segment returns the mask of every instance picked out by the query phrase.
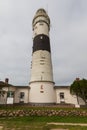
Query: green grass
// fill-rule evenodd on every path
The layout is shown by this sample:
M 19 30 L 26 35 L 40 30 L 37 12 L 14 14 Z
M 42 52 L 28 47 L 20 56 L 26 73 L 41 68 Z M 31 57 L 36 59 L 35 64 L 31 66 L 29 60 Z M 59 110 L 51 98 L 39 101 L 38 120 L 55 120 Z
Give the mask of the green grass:
M 27 117 L 4 117 L 0 118 L 0 125 L 4 126 L 3 127 L 3 130 L 51 130 L 53 128 L 63 128 L 71 130 L 87 130 L 87 127 L 75 126 L 66 126 L 52 125 L 46 123 L 52 122 L 56 122 L 71 123 L 87 123 L 87 117 L 71 116 L 55 116 L 49 117 L 45 116 L 41 117 L 43 116 L 29 116 Z M 70 110 L 85 111 L 83 110 L 87 111 L 87 109 L 83 109 L 69 108 L 65 108 L 49 107 L 37 107 L 21 106 L 0 106 L 0 110 L 4 110 L 9 111 L 9 110 L 13 111 L 16 110 L 14 111 L 19 110 L 32 110 L 30 109 L 37 110 L 59 110 L 72 111 Z
M 59 125 L 60 126 L 56 125 L 57 126 L 53 125 L 47 125 L 49 126 L 45 126 L 44 125 L 43 130 L 45 130 L 58 129 L 62 129 L 66 130 L 64 129 L 73 130 L 87 130 L 87 127 L 77 126 L 65 126 L 67 125 L 63 126 Z
M 17 123 L 23 122 L 25 124 L 31 122 L 29 123 L 34 122 L 59 122 L 68 123 L 66 122 L 71 123 L 87 123 L 87 117 L 75 117 L 77 116 L 73 117 L 74 116 L 70 117 L 58 117 L 60 116 L 56 117 L 58 116 L 47 117 L 47 116 L 44 117 L 40 116 L 42 117 L 36 116 L 29 117 L 31 116 L 27 117 L 13 117 L 15 118 L 11 117 L 7 117 L 3 118 L 5 117 L 1 118 L 0 117 L 0 122 L 19 122 Z
M 48 122 L 59 122 L 68 123 L 66 122 L 70 123 L 68 122 L 77 123 L 87 123 L 87 117 L 57 117 L 53 116 L 55 117 L 23 117 L 7 118 L 0 118 L 0 125 L 1 123 L 4 127 L 3 130 L 12 130 L 13 127 L 14 129 L 15 130 L 19 130 L 17 129 L 24 130 L 49 130 L 53 128 L 66 128 L 70 130 L 87 130 L 87 127 L 75 126 L 65 126 L 47 125 Z
M 22 105 L 0 105 L 0 110 L 20 110 L 18 109 L 23 110 L 23 109 L 28 110 L 32 110 L 30 109 L 39 110 L 44 110 L 42 109 L 47 110 L 47 109 L 50 110 L 48 109 L 53 110 L 61 110 L 59 109 L 66 110 L 78 110 L 83 111 L 83 110 L 87 111 L 87 108 L 60 108 L 56 106 L 52 107 L 48 106 L 39 107 L 41 106 L 32 106 L 24 105 L 26 106 Z

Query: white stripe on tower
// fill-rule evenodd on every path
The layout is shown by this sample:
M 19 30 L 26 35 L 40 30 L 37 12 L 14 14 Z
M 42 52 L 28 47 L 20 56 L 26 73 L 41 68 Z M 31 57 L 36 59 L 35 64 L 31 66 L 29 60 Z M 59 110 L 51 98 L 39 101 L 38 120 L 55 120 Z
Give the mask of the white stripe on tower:
M 32 23 L 33 27 L 33 49 L 31 69 L 31 73 L 30 86 L 30 90 L 29 99 L 30 103 L 37 104 L 51 104 L 55 103 L 55 95 L 54 90 L 53 73 L 51 57 L 50 41 L 49 38 L 50 22 L 50 21 L 49 17 L 44 9 L 40 9 L 37 11 Z

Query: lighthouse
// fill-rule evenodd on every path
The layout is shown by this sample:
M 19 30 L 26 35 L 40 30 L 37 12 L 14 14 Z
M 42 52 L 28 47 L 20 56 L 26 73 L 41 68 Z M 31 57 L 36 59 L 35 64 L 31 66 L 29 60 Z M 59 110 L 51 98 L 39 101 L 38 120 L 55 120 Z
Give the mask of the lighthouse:
M 38 9 L 34 17 L 32 22 L 33 36 L 33 41 L 32 54 L 31 69 L 31 73 L 29 85 L 30 89 L 29 96 L 29 101 L 31 104 L 38 105 L 42 104 L 44 105 L 49 104 L 54 104 L 56 102 L 55 99 L 54 81 L 53 80 L 53 71 L 52 67 L 51 54 L 50 40 L 49 36 L 50 26 L 50 19 L 47 13 L 44 9 Z

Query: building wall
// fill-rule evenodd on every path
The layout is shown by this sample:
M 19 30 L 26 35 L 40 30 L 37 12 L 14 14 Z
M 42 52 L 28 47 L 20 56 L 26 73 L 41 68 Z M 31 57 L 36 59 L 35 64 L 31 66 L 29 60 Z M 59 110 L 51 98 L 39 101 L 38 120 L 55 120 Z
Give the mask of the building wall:
M 3 97 L 1 94 L 0 99 L 0 104 L 6 104 L 7 102 L 7 95 L 6 91 Z
M 43 86 L 43 83 L 38 83 L 40 84 L 35 83 L 33 87 L 31 85 L 31 87 L 29 90 L 28 86 L 27 88 L 25 87 L 21 88 L 23 87 L 12 87 L 14 86 L 9 87 L 9 90 L 8 87 L 4 87 L 3 89 L 5 92 L 4 97 L 2 97 L 4 96 L 0 97 L 0 104 L 5 104 L 9 103 L 6 101 L 8 101 L 7 94 L 8 91 L 11 91 L 15 93 L 14 95 L 16 95 L 12 98 L 14 98 L 13 101 L 13 103 L 19 103 L 21 102 L 26 103 L 37 102 L 38 100 L 38 103 L 45 103 L 49 101 L 50 104 L 50 100 L 49 100 L 50 98 L 52 102 L 56 102 L 56 104 L 60 104 L 62 100 L 64 102 L 64 103 L 69 104 L 74 104 L 77 108 L 78 106 L 77 99 L 76 95 L 71 95 L 70 92 L 70 88 L 68 87 L 58 87 L 54 89 L 51 85 L 51 84 L 48 83 L 48 87 L 46 83 L 46 85 L 44 84 Z M 33 98 L 31 98 L 30 92 L 29 94 L 30 89 L 32 89 L 35 92 Z M 79 97 L 79 105 L 85 105 L 84 101 Z M 26 93 L 25 94 L 23 99 L 20 98 L 20 93 L 22 92 Z M 64 98 L 63 100 L 60 99 L 60 93 L 64 93 Z M 47 90 L 48 88 L 49 90 L 49 91 Z M 54 90 L 54 94 L 53 92 Z M 50 93 L 47 93 L 48 92 Z M 50 94 L 51 93 L 53 94 Z
M 57 104 L 61 103 L 60 94 L 60 93 L 64 93 L 64 102 L 70 104 L 77 104 L 77 99 L 75 95 L 71 95 L 70 93 L 70 89 L 68 88 L 59 88 L 55 90 L 56 92 L 56 103 L 59 103 Z
M 7 104 L 12 104 L 16 101 L 14 101 L 14 96 L 16 89 L 14 86 L 9 86 L 7 92 Z M 14 93 L 13 95 L 11 94 Z
M 48 24 L 47 26 L 47 24 L 43 22 L 41 22 L 37 23 L 34 27 L 34 31 L 33 34 L 34 32 L 33 36 L 35 37 L 35 36 L 40 34 L 44 34 L 49 36 Z M 39 17 L 38 19 L 40 19 Z
M 49 52 L 44 50 L 45 51 L 40 50 L 35 52 L 34 51 L 33 56 L 31 68 L 31 77 L 30 82 L 35 81 L 42 81 L 40 80 L 49 81 L 53 81 L 53 74 L 52 69 L 51 56 Z
M 79 97 L 79 105 L 85 105 L 85 103 L 82 98 Z
M 51 82 L 45 82 L 41 81 L 43 82 L 34 82 L 31 84 L 30 85 L 30 91 L 31 91 L 29 95 L 29 102 L 32 103 L 55 103 L 55 99 L 56 101 L 55 97 L 55 93 L 53 85 L 55 85 Z
M 23 102 L 24 103 L 28 103 L 29 101 L 28 102 L 29 98 L 29 89 L 27 88 L 16 88 L 14 100 L 15 103 L 19 103 Z M 21 91 L 22 92 L 26 93 L 24 94 L 24 98 L 22 99 L 20 96 Z

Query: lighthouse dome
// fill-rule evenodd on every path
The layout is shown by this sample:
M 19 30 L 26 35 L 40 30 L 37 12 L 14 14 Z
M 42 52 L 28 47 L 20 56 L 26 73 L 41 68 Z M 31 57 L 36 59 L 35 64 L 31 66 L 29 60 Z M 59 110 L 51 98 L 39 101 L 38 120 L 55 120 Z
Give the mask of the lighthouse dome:
M 33 19 L 32 23 L 34 24 L 35 19 L 41 16 L 46 18 L 47 19 L 49 24 L 50 24 L 50 19 L 46 11 L 44 10 L 46 9 L 41 8 L 39 9 L 38 9 Z

